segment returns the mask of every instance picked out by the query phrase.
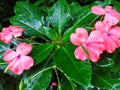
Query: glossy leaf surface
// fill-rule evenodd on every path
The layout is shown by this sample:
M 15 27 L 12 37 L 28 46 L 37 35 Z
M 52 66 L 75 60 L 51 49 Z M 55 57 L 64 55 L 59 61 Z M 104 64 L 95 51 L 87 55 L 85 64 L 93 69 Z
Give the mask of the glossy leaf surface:
M 42 25 L 41 21 L 41 17 L 42 17 L 37 8 L 37 7 L 34 6 L 27 2 L 17 2 L 16 5 L 15 9 L 16 15 L 10 19 L 10 22 L 14 25 L 18 25 L 23 28 L 25 29 L 24 34 L 24 35 L 29 36 L 40 36 L 40 28 Z
M 53 28 L 55 28 L 58 33 L 61 34 L 62 31 L 69 21 L 70 19 L 70 11 L 69 4 L 65 1 L 67 0 L 58 0 L 53 6 L 51 9 L 51 13 L 50 14 L 49 19 L 51 23 Z
M 54 56 L 53 58 L 56 63 L 58 67 L 60 67 L 63 71 L 70 79 L 75 81 L 76 82 L 85 86 L 88 86 L 90 84 L 91 76 L 91 65 L 88 61 L 84 61 L 86 62 L 76 60 L 73 54 L 74 50 L 74 48 L 71 44 L 67 44 L 69 45 L 63 46 L 55 52 Z
M 41 62 L 41 61 L 45 59 L 49 56 L 51 51 L 52 51 L 53 47 L 54 47 L 53 44 L 51 44 L 47 43 L 49 44 L 44 44 L 38 45 L 33 47 L 31 54 L 31 55 L 33 58 L 35 62 L 35 64 L 37 64 Z

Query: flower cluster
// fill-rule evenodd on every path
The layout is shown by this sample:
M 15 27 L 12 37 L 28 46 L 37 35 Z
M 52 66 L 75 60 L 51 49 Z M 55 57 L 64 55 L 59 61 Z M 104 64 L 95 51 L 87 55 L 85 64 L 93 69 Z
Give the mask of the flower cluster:
M 33 61 L 32 57 L 26 55 L 29 54 L 31 52 L 32 48 L 32 47 L 31 45 L 24 42 L 23 42 L 19 44 L 18 45 L 16 48 L 16 53 L 14 50 L 10 49 L 4 52 L 3 57 L 4 61 L 8 63 L 8 65 L 7 69 L 11 71 L 15 74 L 19 75 L 22 74 L 23 71 L 26 70 L 30 69 L 33 65 L 34 61 Z M 8 26 L 10 27 L 3 28 L 1 33 L 0 34 L 0 40 L 7 44 L 11 42 L 13 37 L 17 37 L 21 36 L 24 29 L 17 26 Z
M 74 54 L 77 59 L 84 60 L 89 59 L 93 62 L 97 62 L 100 56 L 100 54 L 102 54 L 105 49 L 108 53 L 112 53 L 114 52 L 116 48 L 120 47 L 120 27 L 118 26 L 117 25 L 118 22 L 120 22 L 120 13 L 119 13 L 110 6 L 105 6 L 107 7 L 103 8 L 99 6 L 93 6 L 91 10 L 92 13 L 99 15 L 103 15 L 103 20 L 99 21 L 96 22 L 94 26 L 95 29 L 91 31 L 90 35 L 88 37 L 88 31 L 83 28 L 77 28 L 75 33 L 72 33 L 70 36 L 70 41 L 76 46 L 78 46 L 75 51 Z

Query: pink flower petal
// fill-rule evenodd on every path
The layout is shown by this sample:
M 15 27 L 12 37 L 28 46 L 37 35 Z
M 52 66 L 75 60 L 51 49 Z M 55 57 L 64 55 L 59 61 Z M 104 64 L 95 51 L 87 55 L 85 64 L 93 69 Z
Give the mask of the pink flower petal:
M 97 21 L 95 25 L 95 29 L 100 31 L 103 32 L 104 32 L 103 26 L 104 27 L 103 23 L 101 21 Z M 102 28 L 101 29 L 101 27 L 102 27 Z
M 91 12 L 98 15 L 105 15 L 106 12 L 105 11 L 102 7 L 98 6 L 94 6 L 91 8 Z
M 120 13 L 115 10 L 110 6 L 106 6 L 105 9 L 106 12 L 112 16 L 118 19 L 119 21 L 120 19 Z
M 1 41 L 3 41 L 5 43 L 10 43 L 12 40 L 12 33 L 7 29 L 9 28 L 3 28 L 1 34 L 0 32 L 0 37 Z
M 87 48 L 91 47 L 95 49 L 94 50 L 97 52 L 95 53 L 100 53 L 101 54 L 105 49 L 104 43 L 97 42 L 99 43 L 90 43 Z
M 20 60 L 16 58 L 8 65 L 8 69 L 13 72 L 13 73 L 18 75 L 22 74 L 22 73 L 24 69 L 20 63 Z
M 78 46 L 80 45 L 80 41 L 78 35 L 74 33 L 73 32 L 70 36 L 70 40 L 73 45 Z
M 119 22 L 119 18 L 118 20 L 117 18 L 112 16 L 113 15 L 107 14 L 106 13 L 103 21 L 104 22 L 110 25 L 111 26 L 115 25 Z
M 117 49 L 120 45 L 120 39 L 113 35 L 111 35 L 111 39 L 115 45 L 115 46 Z
M 26 70 L 30 69 L 33 65 L 34 63 L 33 59 L 29 56 L 24 56 L 22 55 L 20 59 L 20 62 L 22 63 L 20 63 L 25 70 Z
M 86 30 L 83 28 L 77 28 L 75 33 L 72 33 L 70 36 L 70 40 L 74 45 L 79 46 L 81 42 L 82 43 L 85 43 L 88 37 L 88 33 L 87 30 Z
M 112 28 L 111 29 L 109 32 L 110 34 L 116 36 L 118 38 L 120 38 L 120 27 L 116 26 L 115 26 Z
M 83 49 L 82 49 L 80 45 L 77 49 L 76 47 L 74 54 L 77 59 L 82 60 L 86 60 L 87 58 L 87 56 Z
M 97 62 L 100 56 L 100 52 L 99 51 L 95 51 L 97 50 L 93 47 L 88 47 L 87 49 L 90 55 L 89 59 L 93 62 Z
M 24 29 L 17 26 L 9 26 L 10 32 L 11 30 L 14 37 L 17 37 L 21 36 Z
M 96 31 L 92 31 L 89 36 L 87 40 L 87 42 L 104 42 L 104 39 L 100 31 L 94 30 Z
M 17 53 L 22 55 L 26 55 L 30 53 L 32 49 L 32 46 L 31 45 L 24 42 L 22 43 L 21 43 L 17 46 L 16 51 Z
M 106 12 L 108 12 L 113 9 L 112 6 L 107 6 L 104 8 Z
M 24 70 L 26 70 L 30 69 L 33 65 L 33 63 L 34 63 L 32 58 L 29 56 L 18 55 L 15 59 L 14 57 L 14 59 L 10 64 L 9 62 L 8 68 L 9 70 L 13 72 L 13 73 L 18 75 L 22 74 Z
M 9 62 L 10 64 L 17 55 L 17 53 L 11 49 L 10 49 L 6 51 L 5 51 L 3 55 L 3 57 L 4 61 L 8 62 L 8 64 Z
M 86 29 L 82 28 L 77 28 L 76 31 L 77 36 L 78 35 L 80 42 L 81 43 L 85 43 L 88 37 L 88 33 Z
M 110 38 L 112 37 L 107 37 L 105 40 L 104 44 L 107 52 L 109 53 L 113 53 L 116 47 L 116 46 L 115 42 Z
M 96 30 L 98 30 L 102 33 L 108 32 L 110 30 L 111 26 L 108 24 L 104 22 L 99 21 L 97 22 L 96 22 L 95 26 Z M 102 27 L 102 28 L 101 29 L 101 27 Z

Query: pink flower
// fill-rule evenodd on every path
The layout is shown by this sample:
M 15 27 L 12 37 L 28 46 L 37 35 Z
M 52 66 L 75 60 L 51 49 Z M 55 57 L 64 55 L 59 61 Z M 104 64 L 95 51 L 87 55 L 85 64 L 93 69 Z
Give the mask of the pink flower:
M 13 35 L 14 37 L 18 37 L 21 36 L 24 29 L 17 26 L 10 26 L 6 28 L 3 28 L 1 34 L 0 32 L 0 37 L 1 41 L 3 41 L 5 43 L 10 43 L 12 40 Z
M 107 23 L 112 26 L 117 24 L 120 20 L 120 13 L 119 13 L 110 6 L 105 6 L 107 7 L 103 8 L 99 6 L 93 6 L 91 9 L 92 13 L 99 15 L 105 15 L 103 22 Z
M 72 43 L 74 44 L 74 42 L 72 41 L 79 41 L 77 42 L 79 43 L 79 47 L 77 47 L 74 53 L 75 57 L 80 60 L 84 60 L 89 59 L 93 62 L 99 61 L 98 60 L 99 58 L 101 53 L 105 50 L 104 44 L 103 43 L 104 41 L 100 31 L 92 31 L 89 36 L 88 38 L 88 33 L 84 33 L 84 31 L 85 29 L 76 29 L 78 30 L 82 30 L 78 32 L 81 32 L 81 36 L 84 36 L 80 38 L 77 37 L 76 39 L 75 37 L 74 35 L 78 35 L 77 32 L 72 34 L 71 34 L 70 38 Z M 81 43 L 80 41 L 79 40 L 80 40 L 82 39 L 85 40 L 85 41 Z M 73 39 L 71 38 L 74 37 Z M 83 32 L 81 31 L 83 30 Z M 74 38 L 75 40 L 73 40 Z M 83 48 L 84 46 L 84 50 Z M 78 40 L 77 39 L 80 39 Z
M 109 53 L 115 52 L 113 51 L 120 46 L 120 27 L 116 26 L 111 26 L 113 27 L 110 26 L 106 23 L 99 21 L 95 24 L 96 31 L 97 30 L 101 32 L 104 39 L 104 43 L 106 51 Z
M 31 52 L 32 48 L 32 46 L 26 43 L 20 43 L 16 48 L 16 52 L 11 49 L 10 49 L 6 51 L 5 52 L 3 56 L 4 60 L 5 61 L 9 63 L 8 65 L 8 69 L 12 71 L 13 73 L 18 75 L 22 74 L 23 71 L 26 70 L 30 69 L 33 65 L 34 61 L 33 61 L 32 57 L 26 55 L 29 54 Z

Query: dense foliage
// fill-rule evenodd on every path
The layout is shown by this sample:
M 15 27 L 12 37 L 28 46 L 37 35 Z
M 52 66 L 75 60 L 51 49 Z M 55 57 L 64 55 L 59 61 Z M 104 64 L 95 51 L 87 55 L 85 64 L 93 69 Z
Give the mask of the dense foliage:
M 55 89 L 62 90 L 85 90 L 83 89 L 90 90 L 95 89 L 116 90 L 120 89 L 120 61 L 120 48 L 116 49 L 114 53 L 110 54 L 106 52 L 102 53 L 98 62 L 92 62 L 89 60 L 82 61 L 76 59 L 74 55 L 74 51 L 76 47 L 70 41 L 70 37 L 71 33 L 74 33 L 76 28 L 81 27 L 87 28 L 88 32 L 93 28 L 95 23 L 103 17 L 95 15 L 91 11 L 91 6 L 97 5 L 103 7 L 110 5 L 120 13 L 120 2 L 116 0 L 106 0 L 102 1 L 90 0 L 38 0 L 15 1 L 9 0 L 7 1 L 14 6 L 14 13 L 12 7 L 3 0 L 0 3 L 0 12 L 5 13 L 5 16 L 1 14 L 0 15 L 3 18 L 0 18 L 0 29 L 10 25 L 16 26 L 20 26 L 20 27 L 25 29 L 21 37 L 14 38 L 10 44 L 6 44 L 0 41 L 0 90 L 57 90 Z M 3 59 L 3 54 L 6 50 L 10 49 L 15 49 L 17 45 L 22 42 L 26 42 L 32 45 L 32 52 L 28 55 L 33 58 L 34 62 L 34 66 L 29 70 L 24 71 L 21 75 L 15 75 L 10 71 L 4 72 L 8 64 Z M 118 25 L 119 27 L 119 22 Z

